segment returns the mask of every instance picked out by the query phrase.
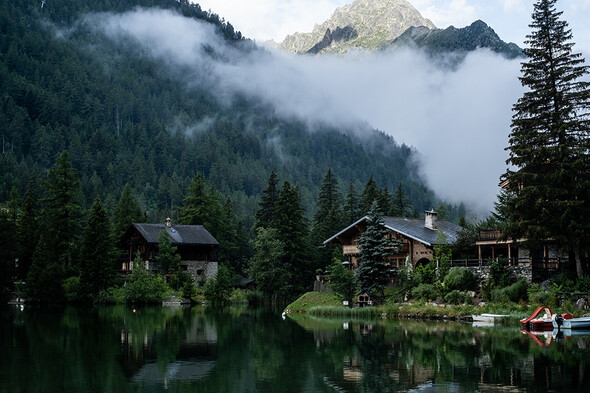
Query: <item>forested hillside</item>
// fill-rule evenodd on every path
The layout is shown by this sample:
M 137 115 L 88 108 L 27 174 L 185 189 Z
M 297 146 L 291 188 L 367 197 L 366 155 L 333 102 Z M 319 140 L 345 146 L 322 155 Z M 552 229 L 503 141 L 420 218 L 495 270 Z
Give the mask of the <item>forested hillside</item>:
M 191 178 L 199 171 L 224 195 L 231 197 L 239 217 L 250 228 L 253 224 L 259 195 L 272 169 L 282 178 L 298 185 L 308 217 L 314 213 L 320 182 L 329 167 L 345 189 L 350 183 L 360 190 L 370 176 L 381 186 L 393 191 L 400 181 L 417 211 L 435 206 L 434 195 L 422 185 L 418 177 L 412 149 L 377 131 L 372 131 L 361 141 L 358 129 L 337 129 L 329 126 L 310 132 L 303 120 L 279 118 L 267 107 L 244 96 L 225 103 L 212 94 L 216 87 L 208 85 L 187 87 L 187 80 L 170 71 L 165 62 L 145 55 L 145 49 L 131 39 L 115 40 L 92 29 L 83 19 L 87 12 L 120 12 L 139 6 L 169 8 L 186 16 L 215 24 L 217 32 L 241 54 L 260 50 L 221 18 L 184 1 L 151 0 L 92 1 L 54 0 L 34 2 L 20 0 L 0 4 L 0 124 L 1 142 L 0 201 L 7 201 L 14 186 L 22 196 L 28 188 L 38 200 L 42 197 L 40 182 L 61 151 L 68 150 L 74 168 L 79 172 L 83 194 L 83 207 L 88 208 L 96 196 L 100 196 L 108 211 L 112 211 L 125 183 L 131 185 L 150 221 L 160 221 L 167 216 L 175 217 Z M 217 56 L 214 48 L 207 48 L 211 56 Z
M 455 219 L 465 214 L 464 207 L 442 205 L 420 179 L 417 152 L 361 122 L 344 128 L 281 114 L 268 103 L 243 93 L 225 94 L 222 81 L 210 74 L 214 68 L 248 61 L 255 56 L 272 56 L 236 32 L 230 23 L 185 1 L 101 0 L 84 3 L 72 0 L 51 0 L 32 2 L 21 0 L 0 2 L 0 279 L 3 296 L 14 289 L 14 282 L 26 282 L 25 295 L 29 301 L 113 301 L 113 291 L 120 293 L 125 286 L 112 274 L 121 270 L 120 237 L 133 221 L 162 222 L 168 216 L 177 224 L 203 224 L 219 242 L 219 266 L 237 276 L 252 275 L 279 288 L 257 288 L 266 295 L 289 298 L 307 289 L 316 269 L 323 269 L 330 262 L 331 250 L 316 248 L 323 240 L 366 213 L 374 201 L 386 215 L 418 215 L 425 209 L 438 206 L 441 218 Z M 165 56 L 153 56 L 150 39 L 142 42 L 105 21 L 120 25 L 128 22 L 113 17 L 126 10 L 155 18 L 152 23 L 163 23 L 173 15 L 174 24 L 188 21 L 208 32 L 192 60 L 210 59 L 200 64 L 173 62 Z M 283 279 L 264 280 L 272 271 L 282 271 Z M 151 32 L 153 25 L 138 26 Z M 225 77 L 249 78 L 226 73 Z

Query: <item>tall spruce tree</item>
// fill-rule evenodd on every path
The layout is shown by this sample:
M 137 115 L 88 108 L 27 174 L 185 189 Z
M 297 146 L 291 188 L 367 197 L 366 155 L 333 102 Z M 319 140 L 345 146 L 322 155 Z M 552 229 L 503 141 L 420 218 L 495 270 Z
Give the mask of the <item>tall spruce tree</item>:
M 285 261 L 284 266 L 288 266 L 292 270 L 293 286 L 294 291 L 291 295 L 296 295 L 304 291 L 307 287 L 311 285 L 313 275 L 313 271 L 309 256 L 309 248 L 308 227 L 301 201 L 298 187 L 294 187 L 288 181 L 284 181 L 275 206 L 275 211 L 273 221 L 270 226 L 276 230 L 278 238 L 284 247 L 284 257 Z
M 208 185 L 207 181 L 201 173 L 198 173 L 193 179 L 188 189 L 187 195 L 183 201 L 183 206 L 179 208 L 179 220 L 181 224 L 190 225 L 203 225 L 214 237 L 218 237 L 221 233 L 223 229 L 224 221 L 223 207 L 220 193 L 213 187 Z
M 45 184 L 47 196 L 43 201 L 45 205 L 43 213 L 48 232 L 46 240 L 51 246 L 50 250 L 47 250 L 56 261 L 60 263 L 66 274 L 77 274 L 77 268 L 75 258 L 77 251 L 77 243 L 81 230 L 81 210 L 80 199 L 81 191 L 78 173 L 72 166 L 68 151 L 63 151 L 56 160 L 56 164 L 49 170 Z
M 342 229 L 342 198 L 339 192 L 337 179 L 329 168 L 320 188 L 318 201 L 316 205 L 318 209 L 314 216 L 313 225 L 311 233 L 312 246 L 319 246 L 332 235 Z M 324 268 L 331 263 L 331 257 L 334 247 L 314 247 L 315 252 L 313 256 L 314 263 L 313 269 L 319 269 Z
M 393 200 L 391 212 L 392 216 L 399 217 L 406 217 L 411 215 L 412 209 L 411 202 L 407 196 L 403 189 L 401 181 L 398 186 L 394 195 Z
M 345 199 L 345 204 L 343 208 L 343 212 L 344 226 L 348 226 L 360 218 L 361 214 L 360 203 L 358 194 L 355 189 L 351 182 Z
M 256 216 L 255 228 L 257 229 L 262 227 L 266 228 L 270 227 L 274 216 L 275 206 L 279 196 L 279 189 L 277 188 L 278 182 L 277 174 L 273 171 L 269 177 L 267 184 L 267 188 L 263 191 L 262 196 Z
M 365 215 L 370 211 L 373 202 L 378 200 L 379 193 L 379 189 L 371 174 L 360 197 L 361 213 Z
M 177 247 L 172 245 L 170 236 L 167 230 L 165 228 L 160 234 L 158 240 L 158 253 L 156 257 L 156 261 L 158 262 L 159 271 L 164 274 L 171 273 L 177 273 L 180 269 L 181 264 L 181 260 L 180 255 L 177 254 Z
M 117 258 L 113 240 L 111 224 L 107 213 L 103 207 L 98 197 L 89 211 L 88 222 L 83 235 L 80 251 L 80 285 L 81 291 L 87 298 L 91 299 L 101 291 L 107 289 L 112 283 L 114 276 Z
M 19 251 L 19 259 L 16 274 L 18 280 L 25 280 L 31 266 L 34 252 L 39 239 L 40 232 L 38 226 L 38 214 L 35 201 L 30 190 L 27 190 L 21 209 L 17 224 L 17 231 Z
M 131 186 L 127 183 L 124 187 L 117 205 L 113 213 L 114 236 L 116 241 L 120 240 L 122 236 L 133 222 L 141 222 L 143 218 L 143 214 L 138 202 L 133 193 Z
M 384 290 L 392 278 L 387 258 L 390 253 L 397 253 L 396 249 L 400 246 L 399 242 L 391 240 L 388 236 L 388 231 L 385 227 L 382 218 L 382 214 L 378 207 L 377 203 L 374 201 L 368 214 L 366 231 L 359 238 L 360 263 L 356 273 L 356 277 L 359 284 L 360 293 L 366 293 L 380 301 L 384 301 Z
M 590 245 L 590 141 L 590 84 L 581 78 L 589 73 L 580 54 L 572 52 L 572 34 L 567 22 L 560 20 L 562 12 L 555 11 L 556 0 L 540 0 L 535 3 L 530 26 L 533 30 L 525 42 L 529 46 L 523 50 L 528 60 L 522 63 L 520 82 L 528 89 L 513 107 L 512 130 L 509 139 L 509 158 L 506 163 L 514 165 L 515 169 L 506 171 L 510 195 L 505 197 L 500 211 L 509 219 L 504 232 L 506 236 L 514 239 L 525 238 L 532 249 L 537 248 L 550 239 L 575 257 L 577 274 L 582 275 L 581 257 Z

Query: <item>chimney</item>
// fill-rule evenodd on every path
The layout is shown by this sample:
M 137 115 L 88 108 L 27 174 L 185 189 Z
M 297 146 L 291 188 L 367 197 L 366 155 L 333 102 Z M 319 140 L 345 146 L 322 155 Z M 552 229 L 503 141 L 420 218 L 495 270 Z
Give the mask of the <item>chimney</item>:
M 171 226 L 171 220 L 170 218 L 166 218 L 166 227 L 170 228 Z
M 432 230 L 437 230 L 437 213 L 433 210 L 429 211 L 425 211 L 425 227 Z

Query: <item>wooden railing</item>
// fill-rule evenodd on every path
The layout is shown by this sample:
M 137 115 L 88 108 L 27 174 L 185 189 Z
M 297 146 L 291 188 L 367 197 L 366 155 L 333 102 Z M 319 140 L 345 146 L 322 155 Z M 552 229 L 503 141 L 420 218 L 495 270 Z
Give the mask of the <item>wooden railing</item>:
M 480 230 L 478 234 L 478 241 L 495 241 L 499 240 L 502 234 L 501 231 L 497 230 Z
M 357 246 L 353 245 L 343 245 L 343 255 L 350 255 L 359 254 L 359 251 Z
M 508 266 L 529 265 L 533 264 L 533 267 L 549 270 L 558 270 L 559 264 L 564 262 L 564 260 L 559 258 L 544 258 L 538 261 L 531 262 L 531 259 L 527 258 L 518 258 L 514 257 L 508 259 Z M 452 260 L 450 263 L 451 267 L 466 267 L 487 266 L 494 260 L 486 259 L 470 259 Z

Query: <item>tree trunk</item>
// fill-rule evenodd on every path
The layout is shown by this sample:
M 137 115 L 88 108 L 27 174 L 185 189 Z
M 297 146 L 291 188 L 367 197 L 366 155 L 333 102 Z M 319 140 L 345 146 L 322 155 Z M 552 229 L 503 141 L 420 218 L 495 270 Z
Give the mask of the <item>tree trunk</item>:
M 579 279 L 583 274 L 582 262 L 581 261 L 580 253 L 579 249 L 576 249 L 574 252 L 575 256 L 576 272 Z

